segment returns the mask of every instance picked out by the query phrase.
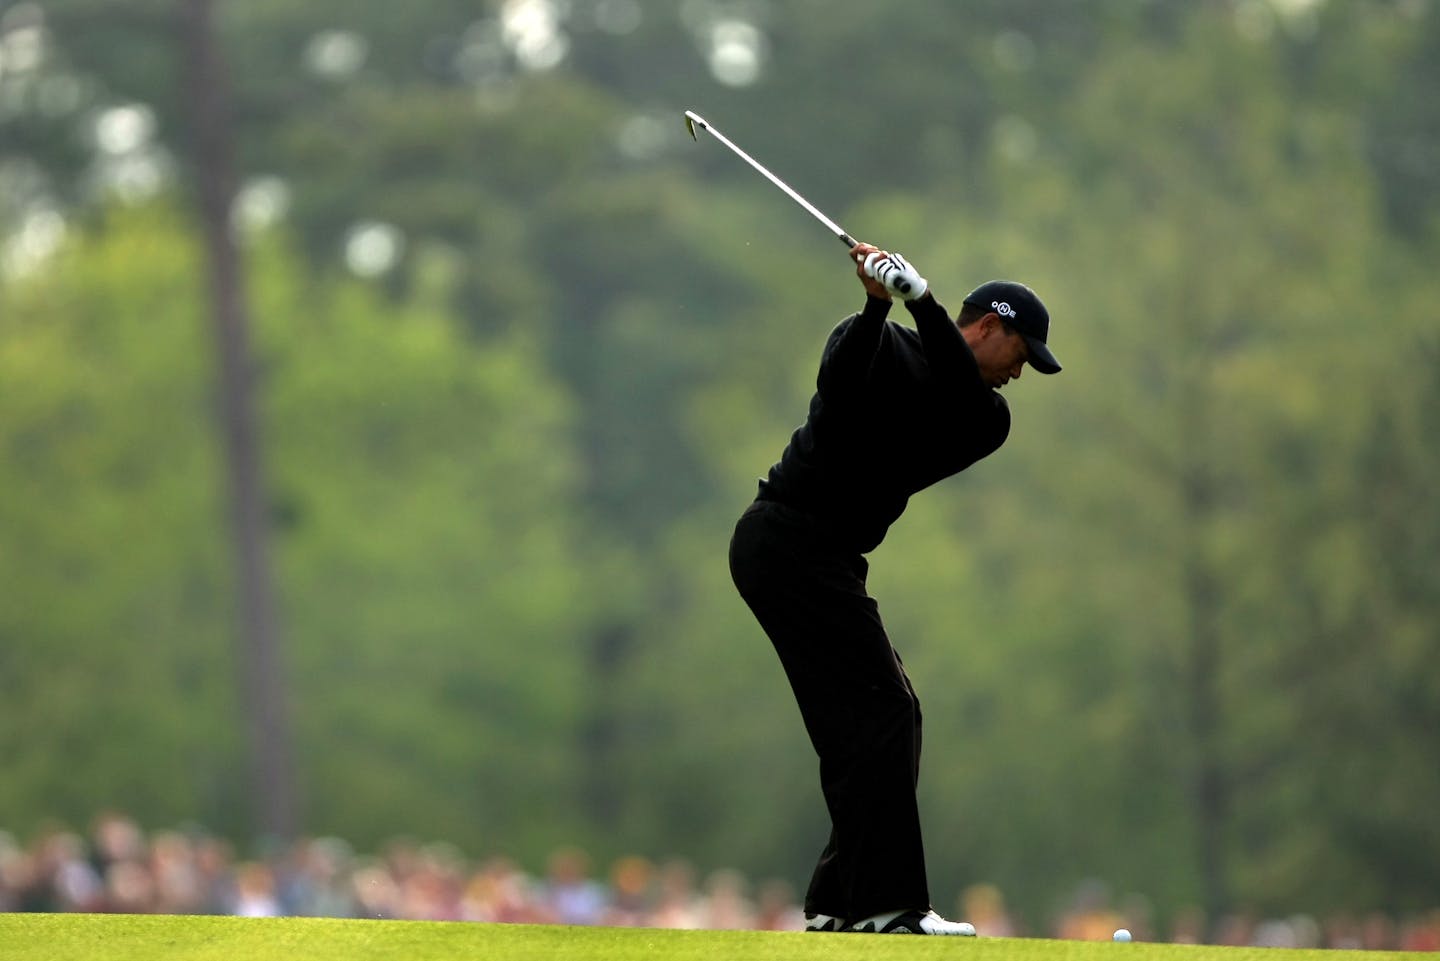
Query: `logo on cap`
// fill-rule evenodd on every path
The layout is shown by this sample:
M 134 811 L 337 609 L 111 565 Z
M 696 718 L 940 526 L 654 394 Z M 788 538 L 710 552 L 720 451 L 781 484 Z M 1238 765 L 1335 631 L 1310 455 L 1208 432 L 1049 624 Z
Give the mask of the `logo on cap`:
M 1008 302 L 992 302 L 991 307 L 997 311 L 1001 316 L 1015 318 L 1018 316 L 1016 312 Z

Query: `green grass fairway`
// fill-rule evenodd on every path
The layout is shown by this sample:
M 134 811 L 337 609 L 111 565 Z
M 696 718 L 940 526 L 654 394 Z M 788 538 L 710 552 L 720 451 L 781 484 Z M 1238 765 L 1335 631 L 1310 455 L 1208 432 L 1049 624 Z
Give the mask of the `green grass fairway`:
M 223 917 L 0 914 L 0 961 L 367 961 L 531 961 L 748 961 L 752 959 L 795 961 L 856 961 L 878 959 L 964 958 L 968 961 L 1138 961 L 1142 958 L 1181 961 L 1372 961 L 1418 957 L 1395 952 L 1315 951 L 1076 942 L 1029 939 L 954 939 L 762 932 L 731 932 L 286 918 L 257 920 Z

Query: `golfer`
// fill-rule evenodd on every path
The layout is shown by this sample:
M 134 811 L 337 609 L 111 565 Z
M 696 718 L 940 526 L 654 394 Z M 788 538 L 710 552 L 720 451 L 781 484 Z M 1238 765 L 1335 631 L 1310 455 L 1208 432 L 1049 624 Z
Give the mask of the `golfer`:
M 1034 292 L 1020 282 L 989 281 L 968 294 L 956 321 L 930 293 L 927 283 L 903 257 L 860 243 L 850 250 L 867 297 L 863 309 L 839 323 L 824 346 L 809 412 L 736 525 L 729 552 L 733 581 L 779 654 L 819 761 L 821 786 L 833 827 L 808 887 L 804 905 L 807 930 L 974 936 L 973 925 L 945 920 L 931 909 L 916 793 L 921 743 L 921 710 L 909 678 L 866 589 L 867 553 L 879 545 L 913 494 L 998 450 L 1010 431 L 1010 413 L 998 390 L 1021 376 L 1025 363 L 1048 375 L 1062 369 L 1047 345 L 1048 312 Z M 894 297 L 901 297 L 914 322 L 914 330 L 887 319 Z

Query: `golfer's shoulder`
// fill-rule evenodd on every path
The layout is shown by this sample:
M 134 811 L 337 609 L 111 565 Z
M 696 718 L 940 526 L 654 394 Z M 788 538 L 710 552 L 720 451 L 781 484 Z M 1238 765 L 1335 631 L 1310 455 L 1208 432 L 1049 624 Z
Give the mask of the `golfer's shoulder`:
M 990 395 L 989 400 L 989 416 L 987 420 L 990 426 L 990 431 L 997 449 L 1008 437 L 1012 423 L 1011 412 L 1006 400 L 997 390 L 991 389 L 986 392 Z
M 960 415 L 961 420 L 967 424 L 969 432 L 993 442 L 994 447 L 1000 446 L 1008 436 L 1012 422 L 1010 409 L 1006 400 L 997 390 L 982 387 L 979 391 L 969 392 L 962 404 L 963 411 Z
M 864 311 L 858 311 L 845 317 L 832 328 L 827 338 L 826 344 L 827 350 L 843 340 L 850 339 L 867 341 L 877 336 L 883 336 L 889 328 L 895 326 L 894 322 L 886 320 L 883 315 L 878 315 Z

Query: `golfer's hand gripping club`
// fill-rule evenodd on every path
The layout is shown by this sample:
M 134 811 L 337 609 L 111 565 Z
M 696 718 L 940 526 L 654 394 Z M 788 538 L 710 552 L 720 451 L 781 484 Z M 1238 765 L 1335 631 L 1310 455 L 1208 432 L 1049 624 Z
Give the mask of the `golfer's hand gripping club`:
M 883 251 L 872 251 L 865 256 L 863 267 L 866 275 L 881 283 L 894 295 L 908 301 L 923 297 L 928 289 L 928 283 L 909 262 L 897 253 L 891 253 Z

